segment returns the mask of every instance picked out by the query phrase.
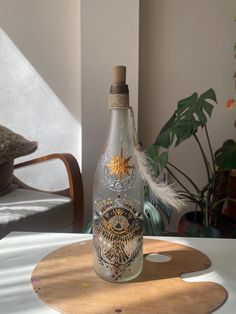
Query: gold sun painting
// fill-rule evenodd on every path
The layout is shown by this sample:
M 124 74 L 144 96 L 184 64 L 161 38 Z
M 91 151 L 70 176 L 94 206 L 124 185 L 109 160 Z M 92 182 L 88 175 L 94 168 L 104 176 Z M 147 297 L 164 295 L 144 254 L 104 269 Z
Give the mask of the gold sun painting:
M 129 162 L 131 158 L 131 156 L 127 158 L 126 159 L 123 155 L 123 150 L 121 147 L 120 155 L 118 156 L 112 156 L 111 160 L 109 164 L 107 164 L 107 166 L 109 170 L 110 176 L 116 175 L 120 181 L 121 177 L 122 179 L 122 175 L 126 174 L 129 175 L 129 170 L 133 168 L 133 166 L 129 165 Z

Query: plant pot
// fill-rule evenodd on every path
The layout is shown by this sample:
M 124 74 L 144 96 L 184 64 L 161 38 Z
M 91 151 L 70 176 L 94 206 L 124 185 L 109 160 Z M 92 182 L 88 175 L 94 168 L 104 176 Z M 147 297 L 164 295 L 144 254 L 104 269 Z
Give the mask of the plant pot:
M 222 217 L 222 220 L 220 225 L 215 228 L 215 227 L 210 226 L 206 228 L 203 227 L 203 215 L 201 211 L 195 212 L 189 212 L 183 215 L 179 221 L 178 232 L 180 236 L 184 236 L 184 237 L 188 236 L 193 237 L 212 237 L 216 238 L 220 237 L 225 238 L 235 238 L 236 225 L 235 221 L 231 219 L 226 217 Z
M 229 198 L 234 199 L 236 199 L 236 169 L 232 170 L 230 175 L 229 178 L 228 186 L 229 194 Z M 236 223 L 236 202 L 231 201 L 227 201 L 225 206 L 223 210 L 223 214 L 228 217 L 233 219 Z
M 201 212 L 197 212 L 195 211 L 193 212 L 189 212 L 183 215 L 180 220 L 179 223 L 178 228 L 178 232 L 180 236 L 200 236 L 200 234 L 203 228 L 202 226 L 203 216 Z
M 224 215 L 220 225 L 217 226 L 217 228 L 219 231 L 221 235 L 221 237 L 226 238 L 236 238 L 236 223 L 234 219 L 225 216 Z

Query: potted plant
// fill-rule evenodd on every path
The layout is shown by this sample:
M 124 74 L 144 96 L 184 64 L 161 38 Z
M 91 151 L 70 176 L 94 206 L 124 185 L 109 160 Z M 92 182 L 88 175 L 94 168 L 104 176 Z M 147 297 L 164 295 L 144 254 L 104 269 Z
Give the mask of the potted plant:
M 211 116 L 214 106 L 217 102 L 215 91 L 211 88 L 199 96 L 196 92 L 186 98 L 179 101 L 176 109 L 173 114 L 158 134 L 154 143 L 148 148 L 147 152 L 158 174 L 164 167 L 168 172 L 178 183 L 180 187 L 178 192 L 181 198 L 195 206 L 195 223 L 198 215 L 202 216 L 200 222 L 201 227 L 196 226 L 189 229 L 189 235 L 196 236 L 219 236 L 219 228 L 222 226 L 226 219 L 222 212 L 222 206 L 227 201 L 236 202 L 235 198 L 230 198 L 230 193 L 227 189 L 228 174 L 231 169 L 236 169 L 236 142 L 232 139 L 226 140 L 221 147 L 214 152 L 213 151 L 207 125 L 208 120 Z M 203 158 L 206 175 L 206 181 L 203 187 L 199 187 L 193 178 L 188 175 L 169 161 L 169 154 L 168 149 L 173 146 L 176 147 L 180 145 L 186 140 L 191 138 L 195 142 L 199 149 Z M 203 129 L 208 145 L 208 151 L 205 150 L 198 135 L 199 129 Z M 181 181 L 181 176 L 187 180 L 191 188 Z

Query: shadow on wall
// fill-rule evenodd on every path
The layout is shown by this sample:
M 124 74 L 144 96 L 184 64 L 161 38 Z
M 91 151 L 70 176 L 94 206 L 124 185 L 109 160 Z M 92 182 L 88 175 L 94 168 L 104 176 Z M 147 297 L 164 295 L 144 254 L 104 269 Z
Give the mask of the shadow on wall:
M 81 126 L 55 94 L 9 38 L 4 31 L 0 29 L 0 124 L 1 124 L 24 136 L 29 139 L 38 141 L 38 149 L 35 153 L 24 158 L 24 160 L 43 155 L 56 152 L 63 152 L 72 153 L 80 163 L 80 156 Z M 40 178 L 37 188 L 55 190 L 65 188 L 67 185 L 66 173 L 62 169 L 60 163 L 56 164 L 52 169 L 51 163 L 33 167 L 38 169 L 25 169 L 17 171 L 17 176 L 30 185 L 34 185 L 34 177 Z M 44 175 L 40 175 L 43 171 Z M 22 158 L 16 161 L 19 162 Z

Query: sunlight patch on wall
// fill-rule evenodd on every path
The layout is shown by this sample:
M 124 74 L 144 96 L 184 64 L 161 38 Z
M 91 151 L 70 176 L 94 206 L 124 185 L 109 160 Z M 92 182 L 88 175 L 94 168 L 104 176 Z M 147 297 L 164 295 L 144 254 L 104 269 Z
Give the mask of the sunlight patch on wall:
M 51 153 L 60 153 L 64 152 L 71 153 L 75 156 L 80 164 L 81 148 L 81 126 L 33 67 L 4 32 L 0 28 L 0 124 L 1 124 L 24 136 L 28 139 L 38 141 L 38 150 L 34 153 L 28 156 L 17 159 L 17 162 L 30 159 Z M 28 184 L 44 189 L 50 189 L 55 190 L 67 187 L 67 178 L 66 173 L 60 162 L 57 162 L 51 162 L 40 165 L 19 170 L 16 173 L 18 177 Z

